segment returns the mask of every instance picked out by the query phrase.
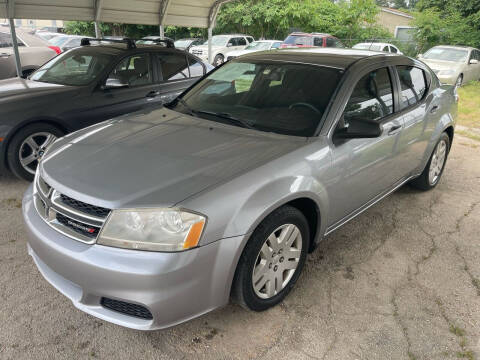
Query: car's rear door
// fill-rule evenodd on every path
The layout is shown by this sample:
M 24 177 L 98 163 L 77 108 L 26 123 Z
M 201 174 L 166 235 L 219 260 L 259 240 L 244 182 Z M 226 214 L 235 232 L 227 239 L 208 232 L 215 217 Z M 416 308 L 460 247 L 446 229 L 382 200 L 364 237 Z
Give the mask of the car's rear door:
M 400 158 L 397 164 L 397 171 L 407 174 L 409 174 L 419 167 L 421 163 L 433 131 L 436 124 L 444 110 L 441 107 L 440 97 L 434 92 L 429 94 L 429 85 L 431 81 L 424 70 L 415 66 L 399 65 L 395 67 L 399 91 L 399 113 L 403 118 L 405 128 L 402 132 L 399 143 Z
M 402 120 L 395 112 L 395 97 L 394 93 L 393 70 L 387 67 L 377 67 L 364 73 L 354 86 L 348 85 L 351 92 L 340 122 L 337 126 L 335 131 L 339 131 L 342 122 L 354 128 L 364 122 L 378 122 L 382 130 L 380 137 L 336 140 L 334 135 L 331 150 L 334 166 L 335 180 L 328 184 L 330 197 L 330 205 L 329 226 L 334 226 L 376 197 L 389 190 L 402 178 L 395 169 L 398 158 L 397 145 L 403 126 Z
M 154 101 L 156 103 L 167 103 L 172 101 L 181 93 L 205 74 L 205 66 L 201 61 L 201 60 L 185 52 L 159 52 L 155 54 L 157 70 L 159 75 L 159 85 L 158 89 L 159 95 Z

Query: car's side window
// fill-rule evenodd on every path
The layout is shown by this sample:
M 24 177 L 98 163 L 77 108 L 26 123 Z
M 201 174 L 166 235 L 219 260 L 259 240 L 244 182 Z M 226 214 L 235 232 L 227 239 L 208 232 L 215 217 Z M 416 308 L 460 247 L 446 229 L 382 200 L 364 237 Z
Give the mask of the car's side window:
M 120 62 L 110 74 L 107 82 L 120 82 L 121 84 L 125 84 L 129 86 L 137 86 L 149 84 L 153 82 L 152 70 L 149 55 L 147 54 L 137 54 L 125 58 Z
M 246 46 L 247 44 L 247 42 L 245 38 L 241 37 L 242 38 L 237 38 L 237 42 L 235 46 Z
M 385 52 L 389 52 L 389 46 L 384 46 L 386 47 L 383 47 L 382 51 Z
M 336 39 L 332 38 L 327 38 L 326 41 L 326 47 L 336 47 Z
M 161 53 L 156 55 L 160 64 L 160 71 L 162 80 L 165 81 L 181 80 L 184 79 L 189 78 L 189 66 L 187 62 L 186 56 L 182 54 L 168 53 Z
M 391 52 L 394 53 L 398 53 L 398 49 L 396 47 L 392 46 L 390 46 Z
M 255 39 L 251 37 L 247 37 L 247 41 L 250 43 L 252 43 L 254 40 Z
M 400 106 L 402 110 L 408 107 L 416 104 L 423 99 L 427 91 L 427 84 L 424 72 L 422 69 L 416 67 L 410 66 L 398 66 L 396 67 L 400 80 L 401 87 L 400 100 Z
M 189 69 L 190 73 L 190 77 L 200 77 L 204 75 L 205 71 L 203 64 L 198 60 L 192 56 L 188 56 Z
M 282 43 L 280 42 L 276 42 L 274 43 L 273 43 L 271 48 L 274 49 L 279 49 Z
M 323 45 L 323 38 L 321 37 L 315 37 L 314 40 L 314 46 L 318 47 L 322 47 Z
M 231 38 L 228 42 L 227 46 L 228 45 L 233 46 L 236 46 L 237 43 L 236 38 Z
M 358 121 L 380 121 L 385 117 L 393 113 L 394 109 L 393 96 L 393 90 L 392 83 L 389 72 L 387 68 L 380 68 L 362 77 L 356 85 L 348 102 L 344 114 L 344 118 L 347 123 Z

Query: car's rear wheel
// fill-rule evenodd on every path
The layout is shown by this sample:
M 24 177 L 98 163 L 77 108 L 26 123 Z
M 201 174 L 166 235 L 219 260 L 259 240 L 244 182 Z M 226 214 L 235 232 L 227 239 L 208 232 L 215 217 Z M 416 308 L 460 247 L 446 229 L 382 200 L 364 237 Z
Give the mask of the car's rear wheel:
M 234 299 L 243 306 L 254 311 L 263 311 L 281 302 L 294 286 L 303 268 L 308 250 L 309 238 L 309 228 L 305 216 L 296 208 L 289 206 L 285 206 L 271 213 L 256 229 L 249 240 L 242 254 L 236 270 L 233 291 Z
M 214 66 L 218 67 L 219 66 L 223 64 L 224 62 L 224 56 L 221 54 L 219 54 L 215 56 L 214 61 Z
M 450 140 L 449 136 L 445 133 L 443 133 L 436 145 L 427 165 L 421 175 L 410 183 L 413 185 L 413 186 L 422 190 L 429 190 L 434 188 L 439 182 L 444 170 L 450 148 Z
M 38 123 L 27 126 L 16 133 L 10 142 L 7 152 L 7 159 L 10 170 L 18 177 L 28 181 L 32 181 L 39 161 L 42 157 L 46 148 L 58 138 L 64 135 L 62 131 L 56 127 L 52 125 L 44 123 Z

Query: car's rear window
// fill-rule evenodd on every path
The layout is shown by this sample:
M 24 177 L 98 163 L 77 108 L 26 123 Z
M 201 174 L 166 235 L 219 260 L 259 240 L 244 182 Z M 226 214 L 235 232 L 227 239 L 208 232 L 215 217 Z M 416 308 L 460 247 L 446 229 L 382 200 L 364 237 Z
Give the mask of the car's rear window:
M 241 122 L 230 119 L 240 119 L 249 126 L 262 131 L 267 131 L 296 136 L 313 136 L 321 121 L 334 91 L 341 77 L 341 70 L 322 66 L 301 64 L 257 61 L 253 62 L 233 61 L 228 63 L 201 81 L 182 97 L 184 98 L 174 105 L 175 110 L 193 114 L 211 120 L 230 123 L 241 126 Z
M 298 35 L 289 35 L 284 41 L 284 43 L 289 45 L 304 46 L 312 45 L 313 42 L 311 37 L 304 36 Z

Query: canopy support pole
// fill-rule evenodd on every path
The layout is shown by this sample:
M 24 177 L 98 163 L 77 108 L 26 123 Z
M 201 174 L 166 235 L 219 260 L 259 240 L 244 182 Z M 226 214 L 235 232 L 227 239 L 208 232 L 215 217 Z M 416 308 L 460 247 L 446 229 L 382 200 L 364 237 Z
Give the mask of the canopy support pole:
M 18 47 L 16 32 L 15 28 L 14 19 L 10 18 L 9 17 L 10 30 L 12 38 L 14 52 L 15 58 L 15 62 L 17 75 L 20 79 L 23 75 L 22 71 L 21 62 Z
M 213 29 L 214 28 L 210 27 L 208 29 L 208 61 L 211 65 L 213 61 L 212 56 L 212 37 Z
M 159 22 L 160 39 L 164 39 L 165 38 L 164 25 L 166 17 L 167 14 L 171 3 L 171 0 L 163 0 L 160 5 Z
M 161 25 L 159 27 L 159 34 L 161 39 L 163 40 L 165 38 L 164 27 L 165 26 Z
M 95 21 L 94 19 L 95 34 L 96 38 L 103 38 L 103 35 L 100 28 L 99 21 L 102 9 L 103 1 L 104 0 L 96 0 L 95 3 Z

